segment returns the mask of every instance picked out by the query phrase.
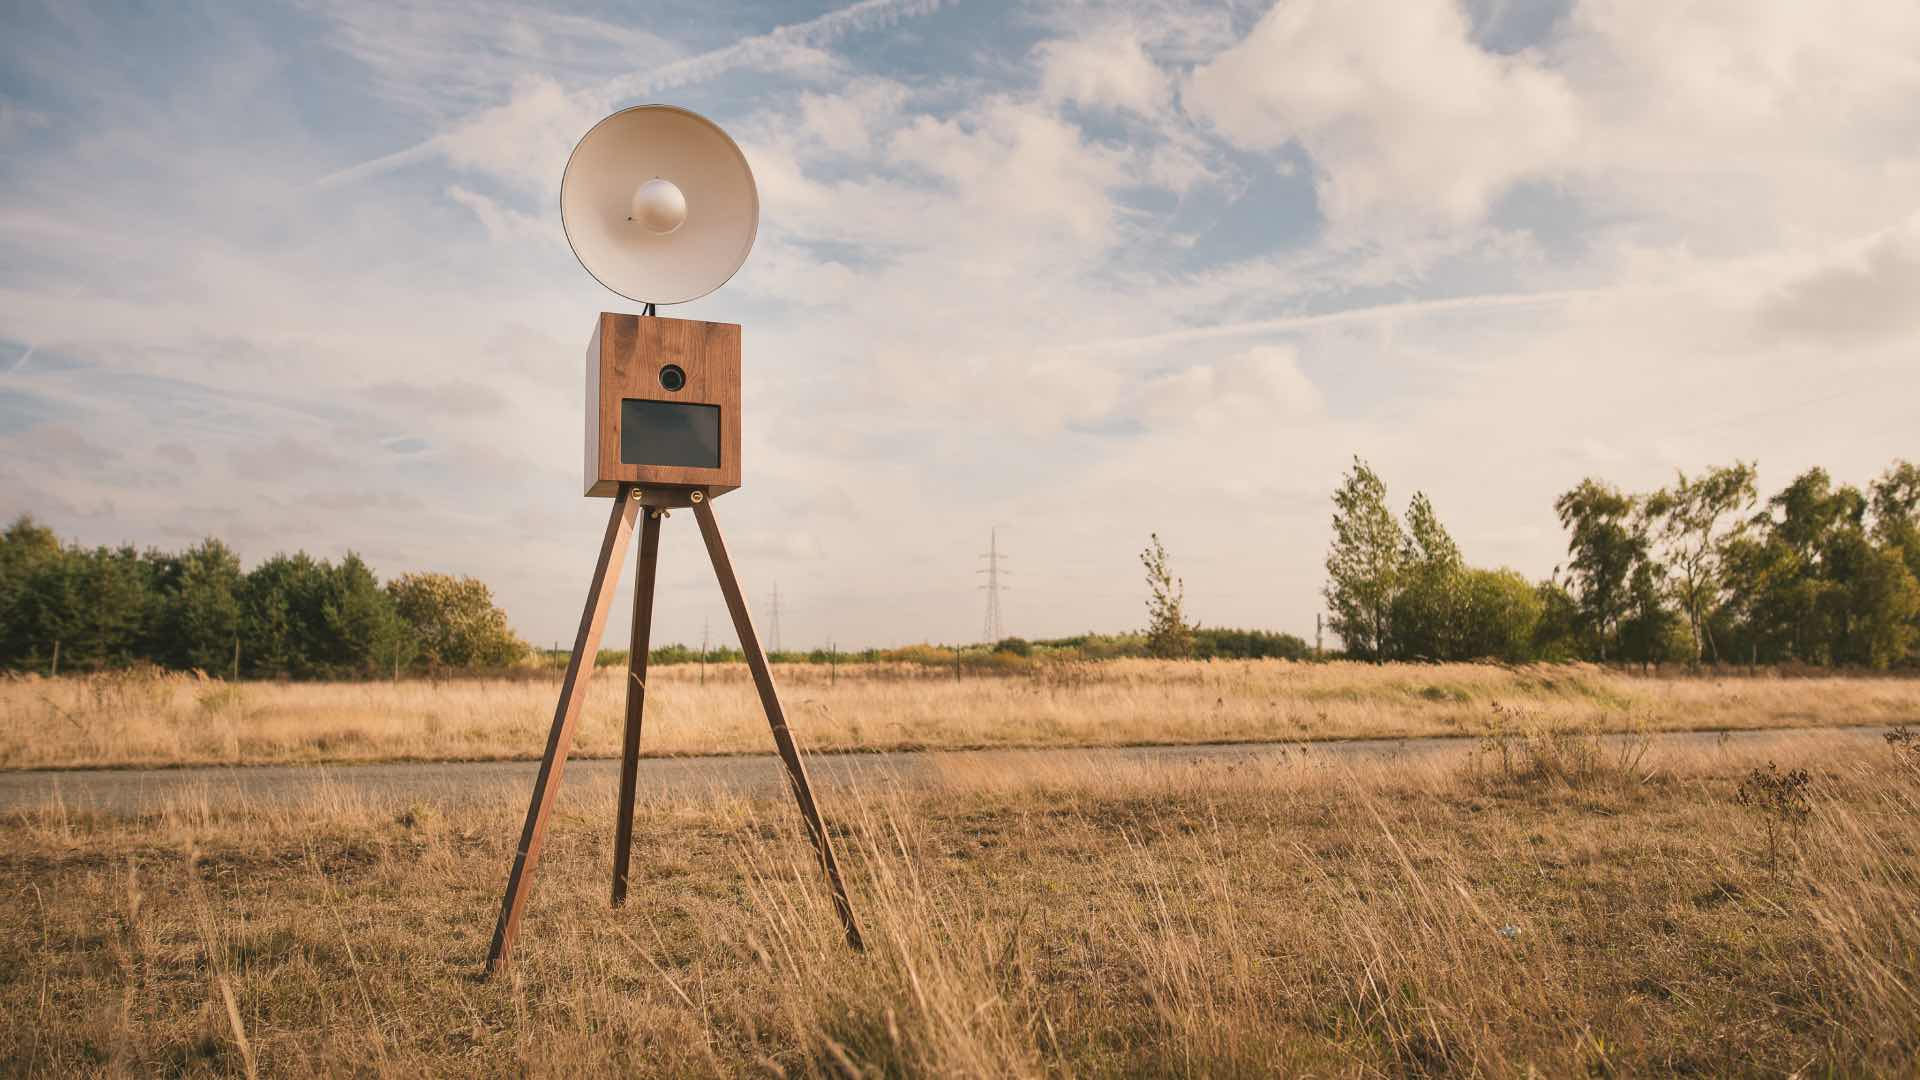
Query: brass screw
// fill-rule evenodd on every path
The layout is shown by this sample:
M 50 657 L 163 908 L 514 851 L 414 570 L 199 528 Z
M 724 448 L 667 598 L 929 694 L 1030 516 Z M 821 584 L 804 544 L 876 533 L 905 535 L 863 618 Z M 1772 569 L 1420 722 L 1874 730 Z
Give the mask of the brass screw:
M 643 498 L 643 491 L 637 487 L 634 487 L 631 492 L 631 498 L 637 501 Z
M 691 502 L 697 504 L 703 502 L 705 497 L 703 492 L 697 490 L 691 493 L 690 498 Z

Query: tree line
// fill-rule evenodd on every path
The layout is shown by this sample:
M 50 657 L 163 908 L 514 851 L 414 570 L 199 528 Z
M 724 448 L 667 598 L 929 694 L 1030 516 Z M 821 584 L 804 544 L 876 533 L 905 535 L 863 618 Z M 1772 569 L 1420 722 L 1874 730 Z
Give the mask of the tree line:
M 1755 464 L 1743 462 L 1712 468 L 1652 492 L 1631 493 L 1597 478 L 1587 478 L 1554 501 L 1555 513 L 1568 535 L 1567 560 L 1545 581 L 1533 582 L 1513 570 L 1470 567 L 1425 495 L 1415 492 L 1403 516 L 1393 514 L 1380 476 L 1357 456 L 1334 497 L 1333 538 L 1325 563 L 1331 624 L 1351 656 L 1372 660 L 1585 660 L 1632 663 L 1792 663 L 1884 669 L 1920 664 L 1920 468 L 1895 461 L 1864 490 L 1835 482 L 1824 469 L 1812 468 L 1764 501 L 1759 498 Z
M 1792 663 L 1877 669 L 1920 666 L 1920 467 L 1897 460 L 1863 491 L 1812 468 L 1763 501 L 1752 462 L 1715 467 L 1652 492 L 1627 492 L 1599 478 L 1587 478 L 1555 500 L 1554 509 L 1568 536 L 1567 560 L 1538 583 L 1515 571 L 1470 566 L 1425 493 L 1415 492 L 1402 515 L 1393 513 L 1383 479 L 1358 456 L 1334 495 L 1333 538 L 1325 561 L 1330 625 L 1350 657 L 1369 660 L 1587 660 L 1616 663 Z M 29 515 L 0 533 L 0 670 L 91 670 L 140 662 L 242 677 L 346 678 L 425 671 L 490 670 L 518 664 L 530 655 L 481 580 L 435 573 L 406 574 L 385 584 L 352 552 L 336 563 L 302 553 L 273 555 L 250 570 L 217 538 L 178 552 L 64 544 Z M 1149 592 L 1145 633 L 1029 642 L 1018 638 L 951 652 L 956 664 L 974 652 L 1009 656 L 1303 657 L 1318 654 L 1295 635 L 1197 626 L 1185 614 L 1183 589 L 1156 534 L 1141 555 Z M 780 659 L 829 663 L 917 659 L 917 648 L 793 654 Z M 655 663 L 692 662 L 693 650 L 671 645 L 654 651 Z
M 482 581 L 435 573 L 405 574 L 383 585 L 363 560 L 351 552 L 336 563 L 300 552 L 274 556 L 245 571 L 233 549 L 212 538 L 180 552 L 68 545 L 28 515 L 0 533 L 0 669 L 48 672 L 101 669 L 141 662 L 243 677 L 342 678 L 436 670 L 498 668 L 517 663 L 528 653 Z
M 1111 634 L 1087 633 L 1048 639 L 1030 639 L 1014 636 L 966 645 L 913 644 L 896 647 L 841 650 L 836 647 L 771 651 L 766 654 L 772 663 L 821 665 L 910 664 L 923 667 L 1011 673 L 1054 661 L 1097 661 L 1168 656 L 1167 645 L 1149 631 Z M 1304 640 L 1292 634 L 1253 629 L 1186 626 L 1182 659 L 1309 659 L 1313 650 Z M 738 663 L 745 657 L 737 647 L 722 645 L 702 649 L 680 644 L 653 647 L 649 653 L 649 666 Z M 626 666 L 630 653 L 625 649 L 601 649 L 596 656 L 596 667 Z M 539 663 L 550 668 L 565 667 L 571 652 L 557 649 L 539 651 Z

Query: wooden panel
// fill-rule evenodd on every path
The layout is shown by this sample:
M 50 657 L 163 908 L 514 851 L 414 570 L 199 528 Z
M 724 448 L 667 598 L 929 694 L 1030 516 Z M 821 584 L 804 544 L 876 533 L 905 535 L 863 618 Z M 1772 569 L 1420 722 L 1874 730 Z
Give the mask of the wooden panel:
M 585 376 L 585 426 L 584 469 L 586 494 L 590 496 L 609 496 L 614 495 L 618 484 L 607 483 L 604 490 L 599 490 L 599 448 L 601 427 L 598 400 L 601 366 L 602 320 L 596 320 L 595 327 L 586 351 Z
M 712 496 L 739 487 L 741 480 L 740 326 L 732 324 L 602 313 L 595 332 L 598 347 L 589 362 L 590 375 L 597 367 L 599 385 L 589 389 L 589 434 L 594 463 L 587 476 L 587 495 L 608 495 L 621 483 L 680 488 L 700 488 Z M 621 405 L 623 398 L 719 406 L 721 411 L 720 468 L 679 467 L 626 464 L 619 460 Z M 685 369 L 687 382 L 681 391 L 667 391 L 659 382 L 659 370 L 669 362 Z

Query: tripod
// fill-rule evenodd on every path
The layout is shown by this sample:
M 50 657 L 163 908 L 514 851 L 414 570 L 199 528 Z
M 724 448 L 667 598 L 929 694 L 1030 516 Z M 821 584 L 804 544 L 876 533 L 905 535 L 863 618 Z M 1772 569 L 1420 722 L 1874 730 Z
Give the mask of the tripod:
M 572 727 L 582 708 L 586 682 L 597 654 L 611 599 L 636 519 L 644 513 L 636 573 L 612 880 L 612 905 L 623 905 L 627 888 L 651 620 L 661 520 L 669 507 L 692 507 L 771 729 L 773 739 L 829 887 L 849 947 L 863 949 L 862 939 L 826 828 L 817 809 L 803 762 L 788 727 L 767 660 L 753 628 L 745 601 L 704 489 L 641 487 L 621 482 L 616 492 L 576 640 L 563 680 L 551 731 L 508 882 L 487 962 L 489 974 L 504 968 L 515 943 L 531 879 L 543 846 L 547 820 L 556 797 L 572 741 Z

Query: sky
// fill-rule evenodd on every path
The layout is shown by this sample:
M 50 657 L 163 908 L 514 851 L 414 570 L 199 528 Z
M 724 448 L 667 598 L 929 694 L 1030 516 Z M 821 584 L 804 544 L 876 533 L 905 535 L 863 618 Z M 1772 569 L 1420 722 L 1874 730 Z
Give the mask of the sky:
M 174 549 L 217 535 L 250 565 L 279 551 L 362 555 L 384 577 L 430 569 L 484 578 L 522 635 L 543 646 L 573 637 L 608 507 L 581 495 L 582 357 L 598 311 L 635 311 L 574 261 L 558 220 L 558 182 L 573 142 L 612 109 L 658 101 L 698 110 L 732 133 L 753 167 L 763 207 L 756 249 L 727 287 L 661 314 L 744 326 L 744 486 L 714 504 L 765 637 L 776 585 L 785 648 L 979 640 L 989 531 L 1006 554 L 1005 632 L 1031 637 L 1136 629 L 1146 621 L 1139 552 L 1157 532 L 1200 623 L 1314 633 L 1334 489 L 1356 454 L 1382 474 L 1397 509 L 1424 490 L 1472 563 L 1546 577 L 1565 557 L 1552 499 L 1590 475 L 1642 492 L 1717 463 L 1757 460 L 1766 492 L 1815 464 L 1860 485 L 1920 443 L 1920 4 L 1778 0 L 1322 0 L 1182 5 L 1146 0 L 579 3 L 548 6 L 403 0 L 133 6 L 12 0 L 0 12 L 0 515 L 31 513 L 73 541 Z M 734 640 L 690 514 L 665 522 L 654 641 Z M 623 581 L 606 643 L 624 644 L 628 587 Z

